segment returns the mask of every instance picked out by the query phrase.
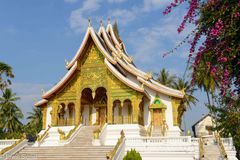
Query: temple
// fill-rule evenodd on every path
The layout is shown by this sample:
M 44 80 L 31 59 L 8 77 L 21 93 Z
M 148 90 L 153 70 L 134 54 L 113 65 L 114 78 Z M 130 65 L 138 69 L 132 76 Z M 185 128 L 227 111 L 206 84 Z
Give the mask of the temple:
M 236 160 L 236 151 L 233 145 L 232 138 L 222 138 L 215 132 L 204 137 L 194 138 L 190 134 L 184 135 L 180 129 L 181 123 L 181 118 L 184 111 L 183 102 L 185 95 L 184 91 L 176 90 L 163 85 L 155 81 L 150 73 L 146 73 L 137 68 L 132 59 L 127 52 L 124 44 L 115 30 L 109 21 L 106 29 L 101 22 L 97 33 L 89 23 L 85 36 L 79 49 L 71 61 L 66 64 L 67 73 L 56 85 L 42 95 L 42 99 L 34 105 L 42 110 L 42 131 L 38 134 L 37 139 L 33 144 L 29 144 L 26 139 L 0 141 L 0 150 L 3 143 L 6 148 L 0 151 L 0 159 L 10 159 L 12 160 L 21 158 L 26 159 L 54 159 L 58 160 L 62 159 L 97 160 L 103 159 L 114 160 L 122 160 L 129 150 L 134 149 L 139 152 L 143 160 L 188 160 L 205 159 L 223 159 Z M 197 128 L 203 128 L 201 124 Z
M 155 81 L 152 77 L 151 73 L 145 73 L 136 67 L 132 59 L 126 51 L 125 45 L 114 31 L 113 26 L 109 22 L 106 28 L 101 24 L 97 33 L 89 24 L 84 38 L 80 47 L 73 59 L 66 65 L 67 73 L 59 82 L 48 91 L 42 95 L 42 100 L 34 105 L 42 109 L 43 117 L 43 128 L 45 129 L 49 126 L 69 126 L 82 124 L 89 126 L 93 125 L 112 124 L 116 125 L 123 124 L 139 124 L 147 129 L 150 125 L 164 135 L 163 131 L 175 134 L 174 132 L 180 132 L 179 125 L 180 127 L 182 113 L 181 110 L 181 101 L 184 96 L 184 92 L 167 87 Z

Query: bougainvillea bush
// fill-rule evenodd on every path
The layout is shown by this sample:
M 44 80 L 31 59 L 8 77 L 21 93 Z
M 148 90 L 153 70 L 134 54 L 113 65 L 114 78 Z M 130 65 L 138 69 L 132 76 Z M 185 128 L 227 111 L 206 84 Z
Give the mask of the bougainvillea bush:
M 188 1 L 182 0 L 174 0 L 166 9 L 163 13 L 167 14 L 171 12 L 173 8 L 183 3 L 189 3 L 189 8 L 182 22 L 177 29 L 180 34 L 184 29 L 188 22 L 189 23 L 194 24 L 196 28 L 193 33 L 190 42 L 191 46 L 189 50 L 189 58 L 192 63 L 193 71 L 192 78 L 192 82 L 195 83 L 196 75 L 198 71 L 204 69 L 206 73 L 210 73 L 211 75 L 219 85 L 222 96 L 225 96 L 228 90 L 233 95 L 239 95 L 240 91 L 240 0 L 192 0 Z M 200 63 L 205 62 L 205 68 L 200 67 Z
M 216 128 L 222 136 L 232 135 L 234 142 L 239 154 L 240 152 L 240 135 L 239 131 L 240 121 L 240 103 L 239 105 L 240 97 L 240 0 L 172 0 L 168 7 L 164 10 L 163 14 L 168 14 L 176 7 L 183 4 L 187 4 L 189 6 L 186 14 L 181 24 L 178 26 L 177 30 L 180 34 L 188 24 L 194 25 L 195 29 L 187 38 L 190 44 L 189 53 L 189 58 L 188 63 L 190 64 L 192 71 L 192 75 L 191 79 L 193 85 L 201 86 L 205 85 L 204 90 L 211 92 L 213 100 L 217 95 L 216 103 L 208 104 L 208 106 L 214 115 L 217 121 L 217 126 Z M 214 85 L 207 86 L 210 83 L 205 81 L 214 81 Z M 172 50 L 166 54 L 173 52 Z M 200 78 L 202 81 L 198 82 Z

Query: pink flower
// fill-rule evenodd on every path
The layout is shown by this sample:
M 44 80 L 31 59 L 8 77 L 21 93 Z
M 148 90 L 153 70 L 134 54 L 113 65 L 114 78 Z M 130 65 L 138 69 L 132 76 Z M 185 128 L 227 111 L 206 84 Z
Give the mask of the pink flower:
M 239 12 L 235 12 L 234 15 L 235 18 L 239 17 L 240 13 L 239 15 Z
M 211 29 L 210 34 L 210 35 L 215 36 L 219 36 L 224 27 L 223 24 L 222 20 L 220 18 L 215 24 L 215 26 Z
M 231 52 L 231 48 L 227 47 L 226 50 L 227 52 Z
M 217 70 L 216 67 L 212 67 L 211 72 L 212 75 L 216 75 L 215 74 Z
M 223 63 L 227 62 L 228 59 L 225 57 L 220 57 L 219 59 L 218 57 L 218 61 Z

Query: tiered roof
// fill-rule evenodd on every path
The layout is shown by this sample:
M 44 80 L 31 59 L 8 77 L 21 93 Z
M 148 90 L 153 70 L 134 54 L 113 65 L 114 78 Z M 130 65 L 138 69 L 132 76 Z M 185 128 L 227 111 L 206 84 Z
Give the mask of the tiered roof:
M 68 70 L 67 74 L 53 87 L 48 91 L 42 95 L 43 99 L 35 104 L 35 106 L 40 106 L 48 102 L 48 99 L 57 92 L 65 85 L 75 72 L 77 68 L 78 59 L 84 54 L 84 48 L 85 48 L 89 38 L 93 38 L 92 39 L 97 47 L 101 52 L 104 56 L 104 62 L 108 69 L 121 81 L 128 86 L 135 90 L 143 93 L 150 98 L 148 91 L 149 88 L 157 92 L 157 93 L 161 93 L 173 97 L 180 98 L 184 98 L 184 92 L 170 88 L 159 83 L 154 80 L 151 75 L 140 70 L 135 66 L 131 57 L 127 54 L 125 46 L 123 42 L 118 39 L 113 30 L 111 23 L 108 23 L 106 30 L 101 23 L 101 25 L 97 34 L 94 28 L 89 25 L 81 45 L 77 52 L 71 61 L 66 66 Z

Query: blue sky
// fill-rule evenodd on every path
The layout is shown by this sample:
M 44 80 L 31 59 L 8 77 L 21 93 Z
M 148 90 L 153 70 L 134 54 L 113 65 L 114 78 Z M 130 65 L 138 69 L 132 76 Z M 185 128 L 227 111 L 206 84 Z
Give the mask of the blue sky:
M 24 113 L 31 111 L 35 99 L 40 99 L 41 89 L 47 90 L 57 82 L 66 72 L 64 59 L 70 60 L 74 56 L 80 45 L 88 24 L 88 18 L 90 17 L 94 28 L 98 30 L 100 20 L 102 17 L 105 25 L 109 16 L 112 22 L 118 21 L 120 33 L 121 37 L 125 43 L 129 54 L 133 57 L 136 64 L 141 70 L 157 72 L 164 67 L 174 74 L 182 76 L 186 66 L 188 44 L 184 45 L 174 53 L 164 58 L 161 56 L 176 45 L 192 30 L 192 26 L 188 26 L 182 34 L 177 34 L 177 28 L 186 12 L 186 6 L 182 6 L 175 9 L 170 15 L 164 16 L 162 13 L 164 9 L 171 0 L 72 0 L 0 0 L 0 60 L 5 62 L 13 67 L 15 76 L 12 88 L 22 98 L 18 103 Z M 199 91 L 195 93 L 200 102 L 194 107 L 186 113 L 186 122 L 188 128 L 202 116 L 202 114 L 208 112 L 204 106 L 206 99 L 204 94 Z

